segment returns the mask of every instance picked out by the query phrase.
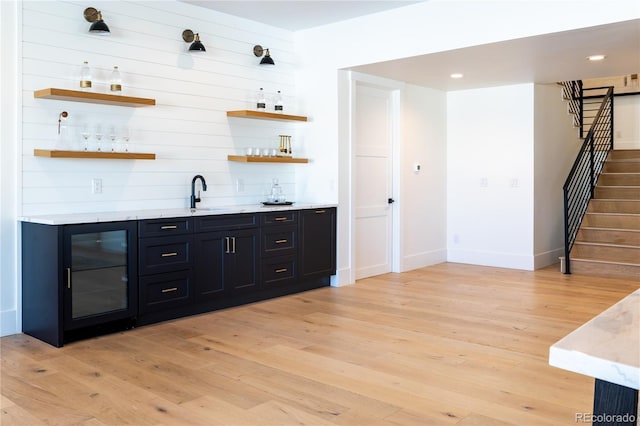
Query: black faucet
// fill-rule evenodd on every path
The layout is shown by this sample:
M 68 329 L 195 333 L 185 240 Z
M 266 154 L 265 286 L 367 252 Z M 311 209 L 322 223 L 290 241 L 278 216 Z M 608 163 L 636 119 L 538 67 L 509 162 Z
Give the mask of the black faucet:
M 190 208 L 195 210 L 196 206 L 196 202 L 200 202 L 201 201 L 200 196 L 200 191 L 198 191 L 198 195 L 196 198 L 195 193 L 195 185 L 197 180 L 200 179 L 202 184 L 202 190 L 206 192 L 207 188 L 206 181 L 202 175 L 196 175 L 192 180 L 191 187 Z

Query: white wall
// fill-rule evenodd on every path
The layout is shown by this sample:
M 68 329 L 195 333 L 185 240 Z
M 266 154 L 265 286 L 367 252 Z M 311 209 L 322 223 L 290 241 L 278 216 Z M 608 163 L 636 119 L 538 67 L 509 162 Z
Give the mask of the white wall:
M 616 96 L 614 100 L 614 149 L 640 149 L 640 118 L 640 95 L 629 95 L 625 96 Z
M 554 2 L 553 12 L 549 11 L 548 3 L 535 0 L 511 2 L 431 0 L 430 1 L 295 33 L 296 50 L 299 56 L 298 88 L 303 93 L 323 95 L 306 97 L 312 101 L 304 108 L 315 120 L 313 131 L 307 134 L 308 149 L 321 149 L 325 155 L 335 155 L 335 166 L 325 171 L 316 170 L 325 179 L 309 179 L 309 190 L 322 194 L 336 179 L 340 206 L 338 225 L 338 266 L 340 283 L 352 283 L 350 253 L 353 237 L 353 229 L 351 219 L 349 114 L 348 77 L 335 71 L 354 66 L 511 39 L 574 29 L 631 19 L 638 14 L 635 1 L 629 0 L 592 2 L 588 1 Z M 518 246 L 510 265 L 523 265 L 527 268 L 533 268 L 533 214 L 531 210 L 525 219 L 529 230 L 526 248 Z M 532 174 L 528 173 L 528 182 L 519 182 L 520 188 L 513 189 L 511 193 L 519 193 L 523 185 L 529 185 L 528 191 L 533 192 Z M 431 250 L 426 244 L 423 248 L 409 250 L 416 253 Z M 531 112 L 533 107 L 533 95 L 531 89 L 528 96 Z M 409 211 L 403 220 L 418 220 Z M 511 169 L 501 171 L 506 176 L 512 176 Z M 529 155 L 533 157 L 533 143 L 531 139 Z M 529 136 L 533 137 L 532 121 Z M 509 249 L 507 244 L 499 249 Z M 418 217 L 423 212 L 415 211 Z
M 447 174 L 446 176 L 447 134 L 446 93 L 441 91 L 406 84 L 402 93 L 402 122 L 400 152 L 400 199 L 401 215 L 400 222 L 402 241 L 400 272 L 443 262 L 447 258 L 446 221 L 447 213 L 446 206 Z M 422 169 L 418 172 L 414 171 L 414 164 L 419 164 Z
M 178 2 L 99 2 L 92 5 L 100 10 L 111 29 L 111 36 L 101 37 L 87 33 L 89 24 L 81 17 L 85 4 L 58 2 L 24 2 L 23 106 L 24 137 L 22 147 L 23 215 L 187 206 L 191 178 L 197 173 L 204 175 L 210 190 L 203 194 L 203 206 L 254 203 L 261 200 L 273 177 L 279 177 L 286 193 L 298 200 L 307 194 L 297 194 L 296 181 L 302 167 L 295 165 L 253 165 L 230 163 L 226 159 L 227 154 L 242 153 L 248 146 L 277 147 L 279 134 L 292 134 L 296 156 L 306 155 L 302 125 L 226 118 L 226 110 L 252 108 L 256 90 L 262 86 L 267 93 L 283 92 L 288 113 L 304 113 L 297 106 L 299 98 L 294 82 L 295 57 L 291 33 Z M 76 147 L 80 146 L 79 130 L 84 123 L 124 126 L 131 128 L 133 150 L 157 153 L 157 161 L 52 160 L 32 156 L 33 148 L 55 147 L 57 116 L 62 109 L 69 112 L 68 127 Z M 119 65 L 124 81 L 124 94 L 157 99 L 156 107 L 130 108 L 34 99 L 32 91 L 47 87 L 77 88 L 81 63 L 86 59 L 92 67 L 95 91 L 103 91 L 113 65 Z M 190 54 L 180 34 L 187 27 L 199 33 L 208 51 L 203 54 Z M 273 67 L 260 66 L 252 51 L 254 43 L 269 46 L 277 65 Z M 103 180 L 103 194 L 92 194 L 90 181 L 97 177 Z
M 533 269 L 533 135 L 534 123 L 533 112 L 534 100 L 532 84 L 452 92 L 447 94 L 447 209 L 448 261 L 523 269 Z
M 19 249 L 17 222 L 18 201 L 17 150 L 20 131 L 17 126 L 20 114 L 17 105 L 18 88 L 16 84 L 19 80 L 16 17 L 19 12 L 16 3 L 3 1 L 0 4 L 0 26 L 2 33 L 0 40 L 0 52 L 2 52 L 2 64 L 0 68 L 0 335 L 12 334 L 20 329 L 20 319 L 16 314 L 19 292 L 18 283 L 18 258 L 17 253 Z
M 632 0 L 556 2 L 551 14 L 546 1 L 497 2 L 434 0 L 394 10 L 296 33 L 292 33 L 174 1 L 144 2 L 98 1 L 89 5 L 72 1 L 2 2 L 2 100 L 16 83 L 21 92 L 17 102 L 8 101 L 19 118 L 2 113 L 0 160 L 2 168 L 2 279 L 1 285 L 3 332 L 6 317 L 19 318 L 19 255 L 14 259 L 5 252 L 16 249 L 17 215 L 187 206 L 190 179 L 196 173 L 204 174 L 211 188 L 204 196 L 203 205 L 254 203 L 262 199 L 272 177 L 279 177 L 287 192 L 297 200 L 339 201 L 338 236 L 338 283 L 351 283 L 350 164 L 348 75 L 340 70 L 362 64 L 631 19 L 637 16 Z M 82 123 L 99 121 L 131 127 L 136 150 L 157 152 L 158 161 L 55 160 L 32 157 L 33 148 L 54 146 L 57 115 L 63 110 L 70 112 L 69 128 L 77 130 Z M 124 108 L 33 99 L 33 90 L 51 86 L 75 88 L 82 60 L 90 61 L 97 81 L 104 82 L 112 65 L 120 65 L 128 94 L 158 99 L 156 107 Z M 226 119 L 225 110 L 249 108 L 254 91 L 261 86 L 270 93 L 282 89 L 289 112 L 309 115 L 309 123 L 292 125 Z M 267 145 L 281 133 L 293 134 L 297 154 L 313 159 L 308 165 L 252 165 L 228 163 L 225 156 L 255 145 Z M 406 238 L 406 267 L 416 266 L 441 252 L 440 234 L 421 228 L 435 239 L 423 243 Z M 440 147 L 432 144 L 443 131 L 432 122 L 418 124 L 408 118 L 405 136 L 418 145 L 423 136 L 408 130 L 426 132 L 426 143 L 414 153 L 440 156 Z M 442 119 L 448 112 L 437 106 L 440 95 L 409 89 L 407 105 Z M 82 12 L 87 5 L 101 9 L 113 35 L 104 38 L 88 34 Z M 433 204 L 443 197 L 432 185 L 443 170 L 437 167 L 420 176 L 403 176 L 407 185 L 427 186 Z M 180 34 L 187 27 L 199 33 L 208 51 L 203 55 L 189 55 Z M 276 67 L 260 67 L 251 52 L 254 43 L 270 48 Z M 531 266 L 531 240 L 513 246 L 517 262 Z M 403 221 L 419 224 L 425 200 L 416 200 L 418 208 L 404 210 Z M 90 193 L 90 182 L 93 177 L 103 178 L 104 192 L 100 195 Z M 7 60 L 17 49 L 18 63 Z M 530 213 L 517 222 L 531 223 Z M 521 244 L 528 245 L 529 251 L 523 256 Z M 417 98 L 428 95 L 434 104 Z M 16 35 L 6 30 L 17 25 Z M 18 20 L 10 10 L 17 6 Z M 439 210 L 435 224 L 443 220 Z M 7 139 L 17 145 L 6 147 Z M 507 168 L 502 175 L 514 175 Z
M 579 150 L 582 142 L 579 137 L 579 129 L 573 127 L 572 118 L 567 112 L 566 101 L 561 101 L 561 88 L 555 84 L 547 85 L 535 85 L 534 90 L 534 204 L 534 268 L 540 268 L 558 262 L 558 257 L 564 255 L 563 195 L 562 188 Z
M 188 206 L 191 179 L 197 173 L 204 175 L 210 188 L 202 194 L 202 206 L 253 204 L 263 200 L 273 177 L 279 178 L 287 195 L 297 201 L 336 202 L 335 190 L 320 194 L 307 191 L 309 178 L 311 169 L 331 169 L 334 158 L 320 155 L 312 159 L 311 168 L 303 164 L 245 164 L 227 162 L 226 155 L 243 153 L 246 147 L 277 147 L 279 133 L 292 135 L 295 156 L 311 156 L 306 147 L 306 124 L 226 118 L 226 110 L 252 108 L 256 90 L 262 86 L 269 95 L 280 89 L 285 97 L 286 113 L 307 115 L 294 78 L 298 64 L 291 32 L 174 1 L 150 2 L 98 1 L 89 5 L 71 1 L 2 2 L 2 177 L 2 256 L 1 291 L 2 335 L 19 331 L 20 309 L 19 251 L 16 241 L 18 215 L 28 215 L 155 208 L 176 208 Z M 132 136 L 131 150 L 156 153 L 157 161 L 52 159 L 33 156 L 33 148 L 55 148 L 57 140 L 57 118 L 63 109 L 70 114 L 66 125 L 74 148 L 80 148 L 79 129 L 86 123 L 130 127 Z M 80 68 L 85 59 L 93 70 L 94 90 L 103 91 L 112 67 L 118 65 L 123 76 L 124 94 L 157 99 L 157 106 L 134 108 L 40 99 L 33 99 L 34 90 L 50 87 L 78 89 Z M 109 37 L 88 34 L 89 23 L 83 19 L 83 9 L 88 6 L 99 8 L 111 30 Z M 208 52 L 201 54 L 190 54 L 181 34 L 187 27 L 199 33 Z M 275 67 L 261 66 L 252 52 L 256 43 L 269 48 L 276 63 Z M 92 178 L 102 178 L 103 194 L 93 194 L 90 187 Z M 17 88 L 18 96 L 11 98 L 12 89 Z

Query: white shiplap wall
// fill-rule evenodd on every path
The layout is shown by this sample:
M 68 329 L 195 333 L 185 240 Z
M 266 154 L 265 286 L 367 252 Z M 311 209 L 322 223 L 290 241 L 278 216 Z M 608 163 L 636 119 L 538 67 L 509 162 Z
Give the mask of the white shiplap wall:
M 257 88 L 263 87 L 269 95 L 281 90 L 284 95 L 286 113 L 305 115 L 297 106 L 303 103 L 296 92 L 293 33 L 175 1 L 145 2 L 110 1 L 89 3 L 69 1 L 27 2 L 22 3 L 22 97 L 23 101 L 22 178 L 22 215 L 187 207 L 192 176 L 202 173 L 210 188 L 203 195 L 203 206 L 257 203 L 263 199 L 273 177 L 279 178 L 287 194 L 297 198 L 295 182 L 305 179 L 305 165 L 241 164 L 226 161 L 227 154 L 242 154 L 247 147 L 277 147 L 279 134 L 293 135 L 295 156 L 305 156 L 304 140 L 305 124 L 226 118 L 226 110 L 252 108 Z M 66 128 L 67 142 L 78 148 L 82 146 L 80 130 L 84 124 L 109 126 L 128 127 L 132 137 L 130 151 L 157 153 L 157 161 L 58 159 L 33 157 L 33 148 L 56 148 L 58 114 L 64 110 L 69 112 Z M 113 65 L 119 65 L 123 79 L 123 94 L 157 99 L 157 106 L 135 108 L 39 99 L 33 97 L 34 90 L 50 87 L 78 89 L 81 64 L 86 59 L 91 66 L 95 91 L 104 91 Z M 108 37 L 88 34 L 89 23 L 81 16 L 88 5 L 100 9 L 112 32 Z M 188 45 L 181 38 L 182 31 L 187 28 L 199 33 L 208 52 L 199 54 L 187 53 Z M 277 66 L 261 66 L 252 52 L 255 43 L 270 48 Z M 93 195 L 90 184 L 93 178 L 103 179 L 103 193 Z

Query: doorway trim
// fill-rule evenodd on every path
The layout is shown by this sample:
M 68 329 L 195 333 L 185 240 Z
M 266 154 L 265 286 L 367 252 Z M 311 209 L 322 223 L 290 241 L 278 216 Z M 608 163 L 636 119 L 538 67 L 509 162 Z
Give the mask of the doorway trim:
M 400 260 L 402 256 L 401 232 L 400 221 L 402 206 L 402 201 L 400 197 L 400 190 L 401 186 L 399 169 L 401 154 L 401 97 L 404 84 L 397 81 L 361 73 L 350 71 L 348 75 L 349 108 L 348 151 L 348 167 L 345 169 L 349 171 L 348 185 L 345 185 L 348 192 L 349 218 L 349 257 L 350 273 L 349 282 L 354 284 L 356 271 L 355 263 L 356 253 L 356 243 L 355 197 L 354 182 L 356 181 L 355 152 L 356 89 L 358 85 L 364 85 L 390 91 L 391 96 L 392 150 L 392 196 L 396 202 L 392 204 L 392 217 L 391 272 L 400 272 Z

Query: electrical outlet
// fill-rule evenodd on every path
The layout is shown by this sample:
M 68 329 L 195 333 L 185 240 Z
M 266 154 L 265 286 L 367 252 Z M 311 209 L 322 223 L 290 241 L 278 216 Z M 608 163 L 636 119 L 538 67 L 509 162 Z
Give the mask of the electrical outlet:
M 237 192 L 244 192 L 245 188 L 244 187 L 244 181 L 242 178 L 238 178 L 236 182 L 236 188 Z
M 102 179 L 100 178 L 93 178 L 92 181 L 92 193 L 97 194 L 103 193 L 102 192 Z

